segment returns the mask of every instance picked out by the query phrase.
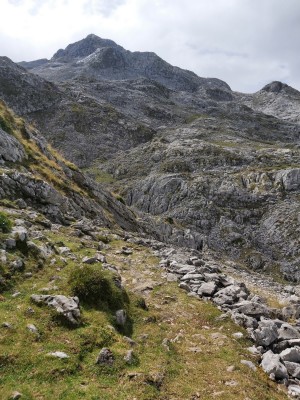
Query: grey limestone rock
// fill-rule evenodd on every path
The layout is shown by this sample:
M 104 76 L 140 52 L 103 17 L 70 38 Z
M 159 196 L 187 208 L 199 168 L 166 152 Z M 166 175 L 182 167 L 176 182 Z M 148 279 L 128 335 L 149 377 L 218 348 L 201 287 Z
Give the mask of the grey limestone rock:
M 220 290 L 214 295 L 213 300 L 217 305 L 231 305 L 235 303 L 241 299 L 245 299 L 249 296 L 249 292 L 245 285 L 241 283 L 242 284 L 238 284 L 230 285 Z M 243 313 L 242 309 L 240 312 Z
M 280 340 L 299 339 L 300 339 L 300 334 L 299 330 L 289 324 L 285 323 L 281 325 L 281 326 L 278 330 L 278 339 Z
M 115 316 L 116 314 L 116 323 L 121 326 L 124 326 L 126 324 L 127 318 L 127 314 L 126 310 L 122 309 L 118 310 L 117 309 Z
M 298 363 L 287 361 L 284 362 L 284 363 L 286 367 L 289 374 L 290 375 L 295 378 L 300 379 L 300 364 Z
M 285 366 L 280 360 L 280 356 L 276 354 L 275 354 L 270 350 L 263 355 L 261 365 L 263 370 L 269 375 L 273 374 L 276 380 L 288 379 L 288 374 L 287 370 Z
M 10 162 L 21 162 L 25 159 L 27 158 L 24 148 L 21 144 L 13 135 L 6 132 L 0 127 L 0 165 L 1 163 Z
M 217 286 L 215 282 L 203 282 L 199 288 L 197 293 L 201 296 L 206 296 L 211 297 L 216 292 L 217 288 Z
M 281 352 L 280 355 L 281 360 L 285 362 L 286 361 L 296 363 L 300 363 L 300 347 L 298 346 L 294 346 L 296 347 L 289 348 Z
M 69 323 L 76 326 L 80 324 L 80 318 L 81 318 L 79 306 L 79 301 L 78 297 L 67 297 L 63 295 L 32 295 L 31 298 L 32 301 L 38 304 L 45 304 L 52 308 L 54 308 L 58 314 L 63 316 Z
M 258 303 L 250 301 L 243 301 L 234 305 L 235 309 L 235 310 L 248 316 L 258 319 L 261 317 L 265 317 L 267 318 L 271 316 L 271 312 L 269 308 L 263 304 Z
M 278 332 L 278 328 L 275 323 L 271 320 L 267 321 L 264 321 L 264 323 L 259 323 L 259 324 L 258 328 L 253 331 L 251 335 L 256 345 L 266 347 L 277 341 L 279 336 Z
M 130 365 L 134 362 L 134 355 L 133 350 L 128 350 L 125 356 L 124 357 L 125 362 Z
M 56 352 L 52 352 L 48 353 L 48 355 L 56 358 L 65 359 L 69 358 L 69 357 L 65 352 L 57 351 Z
M 115 358 L 113 354 L 110 349 L 106 348 L 102 348 L 97 358 L 96 363 L 97 364 L 111 366 L 113 365 Z

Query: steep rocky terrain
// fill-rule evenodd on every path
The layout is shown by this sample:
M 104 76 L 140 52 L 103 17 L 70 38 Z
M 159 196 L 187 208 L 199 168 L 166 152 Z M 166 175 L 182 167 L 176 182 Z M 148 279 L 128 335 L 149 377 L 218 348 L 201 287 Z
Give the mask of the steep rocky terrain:
M 233 93 L 226 83 L 216 79 L 201 78 L 192 73 L 169 65 L 154 54 L 127 51 L 112 42 L 90 34 L 86 39 L 70 45 L 64 50 L 59 50 L 50 61 L 21 63 L 35 73 L 58 84 L 62 93 L 75 96 L 79 103 L 75 114 L 60 106 L 57 112 L 30 113 L 30 118 L 36 122 L 51 140 L 68 158 L 83 167 L 96 179 L 120 193 L 129 205 L 169 223 L 171 228 L 182 227 L 192 237 L 191 244 L 198 249 L 206 246 L 229 255 L 250 268 L 279 275 L 293 281 L 299 281 L 299 190 L 300 186 L 299 149 L 300 128 L 299 123 L 300 92 L 280 82 L 273 82 L 254 94 Z M 138 134 L 128 141 L 128 119 L 140 124 L 144 133 L 142 140 Z M 116 140 L 114 126 L 103 127 L 108 115 L 122 129 Z M 93 112 L 88 106 L 96 103 Z M 125 145 L 119 139 L 123 135 Z M 96 145 L 99 140 L 102 150 Z
M 250 395 L 254 398 L 281 399 L 286 398 L 286 389 L 272 382 L 255 366 L 260 358 L 246 348 L 251 344 L 243 327 L 237 327 L 228 315 L 224 315 L 207 301 L 199 302 L 198 288 L 206 278 L 208 285 L 225 285 L 231 288 L 240 288 L 238 282 L 222 274 L 215 255 L 205 255 L 190 249 L 179 249 L 154 240 L 145 235 L 146 226 L 156 235 L 155 223 L 136 220 L 135 216 L 123 203 L 80 172 L 76 166 L 62 158 L 32 126 L 16 115 L 0 101 L 0 358 L 0 398 L 25 400 L 58 398 L 74 400 L 83 397 L 94 399 L 209 399 L 216 396 L 221 399 L 240 399 Z M 255 305 L 264 298 L 250 296 L 250 304 Z M 291 391 L 297 382 L 291 373 L 289 381 Z M 240 295 L 234 301 L 245 298 L 245 292 L 239 289 Z M 224 299 L 224 312 L 227 306 L 229 297 Z M 282 299 L 288 302 L 289 290 Z M 215 372 L 216 359 L 220 368 Z M 188 297 L 182 288 L 190 292 Z M 177 284 L 178 275 L 182 283 Z
M 300 340 L 299 317 L 300 291 L 297 285 L 286 285 L 282 278 L 299 282 L 299 191 L 300 187 L 299 144 L 299 91 L 275 81 L 253 95 L 232 92 L 226 83 L 214 78 L 201 78 L 192 73 L 170 65 L 153 53 L 130 52 L 113 42 L 91 35 L 55 54 L 51 60 L 44 59 L 18 65 L 5 57 L 0 57 L 0 99 L 0 138 L 0 387 L 3 398 L 46 399 L 52 398 L 131 399 L 285 399 L 287 394 L 300 397 Z M 65 160 L 46 140 L 75 163 Z M 84 168 L 94 180 L 83 174 L 77 165 Z

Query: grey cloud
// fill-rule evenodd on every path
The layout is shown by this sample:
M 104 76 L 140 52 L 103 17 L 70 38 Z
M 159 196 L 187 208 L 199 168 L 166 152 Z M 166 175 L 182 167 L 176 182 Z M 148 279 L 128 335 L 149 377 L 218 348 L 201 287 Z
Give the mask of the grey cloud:
M 53 7 L 58 4 L 66 4 L 66 19 L 72 18 L 72 5 L 81 5 L 83 11 L 67 33 L 64 25 L 56 26 L 56 30 L 62 34 L 52 38 L 50 31 L 45 34 L 45 46 L 38 51 L 34 36 L 22 49 L 16 40 L 12 41 L 7 33 L 7 41 L 2 40 L 3 36 L 1 32 L 0 51 L 12 58 L 20 60 L 14 55 L 19 52 L 26 59 L 40 58 L 49 56 L 49 50 L 54 51 L 67 45 L 66 40 L 72 38 L 78 40 L 91 33 L 114 40 L 124 47 L 134 51 L 153 51 L 170 63 L 195 72 L 201 76 L 217 77 L 227 82 L 234 90 L 245 91 L 256 91 L 272 80 L 281 80 L 300 89 L 300 78 L 299 74 L 300 62 L 299 44 L 300 30 L 300 0 L 190 0 L 185 2 L 178 0 L 76 0 L 76 3 L 70 0 L 10 0 L 11 4 L 17 5 L 25 3 L 34 4 L 36 16 L 32 18 L 32 25 L 39 17 L 38 8 L 45 2 Z M 122 5 L 122 17 L 117 11 Z M 37 38 L 41 32 L 36 32 Z M 57 43 L 63 37 L 64 41 Z
M 118 7 L 126 2 L 126 0 L 88 0 L 84 5 L 84 11 L 89 14 L 101 14 L 106 17 L 109 17 Z

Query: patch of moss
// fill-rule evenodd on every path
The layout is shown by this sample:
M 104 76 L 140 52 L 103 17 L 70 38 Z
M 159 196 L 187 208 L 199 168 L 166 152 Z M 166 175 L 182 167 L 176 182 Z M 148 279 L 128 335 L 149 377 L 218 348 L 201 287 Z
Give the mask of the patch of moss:
M 6 213 L 2 212 L 0 212 L 0 229 L 3 233 L 7 233 L 11 231 L 12 226 L 12 222 L 8 217 Z

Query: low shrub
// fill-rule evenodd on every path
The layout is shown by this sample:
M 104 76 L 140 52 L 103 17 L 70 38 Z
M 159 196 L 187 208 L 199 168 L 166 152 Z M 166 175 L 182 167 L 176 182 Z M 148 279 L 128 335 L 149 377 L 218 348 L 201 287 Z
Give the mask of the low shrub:
M 85 266 L 81 268 L 77 268 L 72 271 L 69 278 L 69 282 L 72 293 L 79 298 L 82 302 L 94 307 L 97 307 L 103 310 L 115 311 L 125 307 L 129 302 L 128 297 L 125 291 L 117 287 L 113 280 L 114 275 L 108 271 L 105 271 L 101 266 Z
M 12 222 L 11 221 L 5 213 L 1 212 L 0 213 L 0 229 L 3 233 L 7 233 L 11 231 L 12 226 Z

